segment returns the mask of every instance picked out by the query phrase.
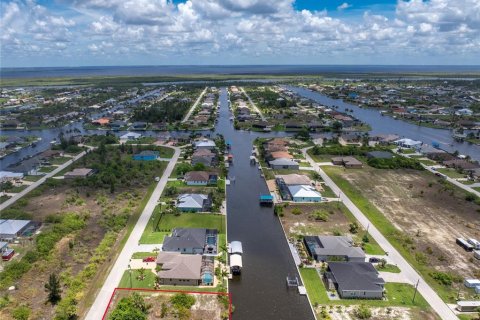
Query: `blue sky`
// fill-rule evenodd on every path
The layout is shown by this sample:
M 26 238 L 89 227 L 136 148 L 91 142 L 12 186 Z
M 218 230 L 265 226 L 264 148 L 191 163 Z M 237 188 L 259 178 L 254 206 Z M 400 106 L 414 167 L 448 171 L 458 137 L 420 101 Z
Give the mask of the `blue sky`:
M 234 64 L 480 64 L 480 0 L 315 0 L 190 0 L 186 1 L 150 0 L 0 0 L 1 67 L 105 65 Z

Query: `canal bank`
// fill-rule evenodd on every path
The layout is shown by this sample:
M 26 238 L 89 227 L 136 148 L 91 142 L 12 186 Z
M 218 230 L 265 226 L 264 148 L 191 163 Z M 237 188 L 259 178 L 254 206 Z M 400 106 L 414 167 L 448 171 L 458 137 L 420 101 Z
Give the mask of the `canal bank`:
M 228 241 L 238 240 L 242 242 L 244 251 L 242 275 L 230 281 L 229 287 L 235 309 L 233 319 L 251 320 L 314 319 L 307 297 L 299 295 L 296 289 L 287 289 L 286 282 L 286 276 L 299 276 L 282 228 L 278 219 L 273 213 L 273 208 L 260 207 L 258 199 L 260 194 L 268 193 L 268 189 L 264 180 L 256 166 L 250 165 L 250 157 L 254 139 L 262 134 L 245 131 L 235 131 L 232 124 L 229 120 L 228 99 L 226 88 L 222 88 L 220 96 L 220 114 L 215 133 L 221 134 L 232 143 L 232 153 L 234 157 L 234 161 L 229 171 L 229 176 L 233 181 L 227 188 L 228 226 Z

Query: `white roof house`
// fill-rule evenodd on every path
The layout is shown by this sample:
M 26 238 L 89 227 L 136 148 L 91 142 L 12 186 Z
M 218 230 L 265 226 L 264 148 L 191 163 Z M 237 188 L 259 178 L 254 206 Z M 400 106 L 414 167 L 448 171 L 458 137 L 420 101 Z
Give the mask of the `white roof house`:
M 134 140 L 140 138 L 142 135 L 140 133 L 132 132 L 128 132 L 120 137 L 121 140 Z
M 473 111 L 472 110 L 467 108 L 462 108 L 464 109 L 460 109 L 455 112 L 456 115 L 472 115 L 473 113 Z
M 202 139 L 194 142 L 195 149 L 214 149 L 216 146 L 215 142 L 213 140 L 207 139 Z
M 421 141 L 413 140 L 408 138 L 405 138 L 397 140 L 394 143 L 402 147 L 409 148 L 416 148 L 421 146 L 422 144 L 422 142 Z
M 318 202 L 322 200 L 322 196 L 321 195 L 315 188 L 310 185 L 292 185 L 287 187 L 292 197 L 292 200 L 296 202 Z
M 26 220 L 0 219 L 0 238 L 5 239 L 9 239 L 16 238 L 17 235 L 26 227 L 31 223 L 31 220 Z
M 6 171 L 0 171 L 0 182 L 2 182 L 14 179 L 22 179 L 24 175 L 23 173 Z
M 198 211 L 202 210 L 205 202 L 208 198 L 208 196 L 204 194 L 182 194 L 178 196 L 177 201 L 177 208 L 181 209 L 194 210 Z

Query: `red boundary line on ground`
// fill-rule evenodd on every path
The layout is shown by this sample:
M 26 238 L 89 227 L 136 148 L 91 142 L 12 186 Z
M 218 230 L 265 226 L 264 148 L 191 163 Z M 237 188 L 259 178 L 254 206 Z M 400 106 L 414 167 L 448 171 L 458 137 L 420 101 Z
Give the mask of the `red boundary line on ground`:
M 103 315 L 102 320 L 106 320 L 106 317 L 111 305 L 113 299 L 117 291 L 133 291 L 156 292 L 166 292 L 170 293 L 174 292 L 176 293 L 199 294 L 223 295 L 224 295 L 228 296 L 229 302 L 229 308 L 228 306 L 229 314 L 229 320 L 232 320 L 232 297 L 230 293 L 220 292 L 200 292 L 196 291 L 174 290 L 159 290 L 153 289 L 131 288 L 122 288 L 116 287 L 118 288 L 115 288 L 111 296 L 106 309 Z

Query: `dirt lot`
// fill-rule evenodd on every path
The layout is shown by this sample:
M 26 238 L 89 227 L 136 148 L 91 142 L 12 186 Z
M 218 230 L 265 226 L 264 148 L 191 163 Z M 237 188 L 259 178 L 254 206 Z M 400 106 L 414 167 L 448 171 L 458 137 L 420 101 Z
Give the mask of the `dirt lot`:
M 332 235 L 336 231 L 343 233 L 348 233 L 349 225 L 353 220 L 351 220 L 343 213 L 348 211 L 342 203 L 331 202 L 329 203 L 303 204 L 290 204 L 283 209 L 283 217 L 280 218 L 288 236 L 301 235 L 313 235 L 328 234 Z M 312 214 L 316 211 L 326 212 L 327 221 L 315 220 Z M 300 210 L 301 214 L 293 214 L 292 211 L 296 211 L 296 208 Z
M 429 173 L 409 170 L 381 170 L 367 167 L 362 170 L 341 170 L 342 176 L 348 180 L 367 198 L 378 207 L 395 226 L 414 239 L 414 243 L 416 251 L 426 253 L 428 264 L 441 271 L 451 271 L 466 277 L 472 277 L 475 270 L 479 271 L 480 261 L 473 258 L 472 253 L 467 253 L 455 243 L 455 237 L 475 238 L 480 239 L 480 206 L 465 200 L 465 193 L 440 180 Z
M 190 310 L 191 314 L 188 320 L 222 320 L 222 314 L 227 310 L 219 300 L 217 295 L 211 294 L 192 294 L 195 298 L 196 301 Z M 154 320 L 158 319 L 171 320 L 178 319 L 178 317 L 175 313 L 169 301 L 174 294 L 175 293 L 158 292 L 154 293 L 141 293 L 145 300 L 145 302 L 152 306 L 148 317 L 149 320 Z M 109 311 L 114 310 L 116 303 L 123 297 L 129 295 L 128 291 L 121 291 L 117 292 L 111 305 Z M 168 311 L 162 318 L 161 314 L 161 309 L 162 303 L 165 303 Z
M 118 193 L 114 196 L 109 193 L 105 193 L 101 196 L 97 193 L 97 197 L 87 196 L 87 192 L 81 189 L 78 195 L 74 188 L 64 184 L 60 186 L 45 189 L 41 196 L 31 197 L 23 210 L 32 214 L 35 221 L 44 221 L 47 216 L 58 213 L 75 212 L 88 216 L 85 227 L 76 233 L 63 238 L 56 244 L 55 248 L 48 259 L 39 259 L 34 265 L 21 279 L 16 282 L 17 290 L 9 292 L 11 304 L 6 308 L 0 310 L 0 319 L 12 319 L 10 313 L 14 306 L 20 304 L 27 304 L 32 310 L 31 319 L 53 319 L 54 309 L 51 305 L 45 303 L 47 296 L 44 287 L 51 273 L 56 273 L 62 277 L 68 275 L 74 276 L 86 266 L 94 250 L 103 238 L 107 229 L 102 225 L 103 217 L 109 214 L 123 212 L 127 207 L 133 211 L 140 202 L 140 196 L 134 199 L 129 199 L 123 194 Z M 115 250 L 111 250 L 110 257 L 104 265 L 99 268 L 99 272 L 108 267 L 108 262 Z M 40 230 L 45 231 L 51 227 L 47 222 Z M 81 310 L 86 299 L 82 298 L 79 306 Z M 27 251 L 28 245 L 22 249 Z M 96 277 L 91 282 L 95 283 Z

